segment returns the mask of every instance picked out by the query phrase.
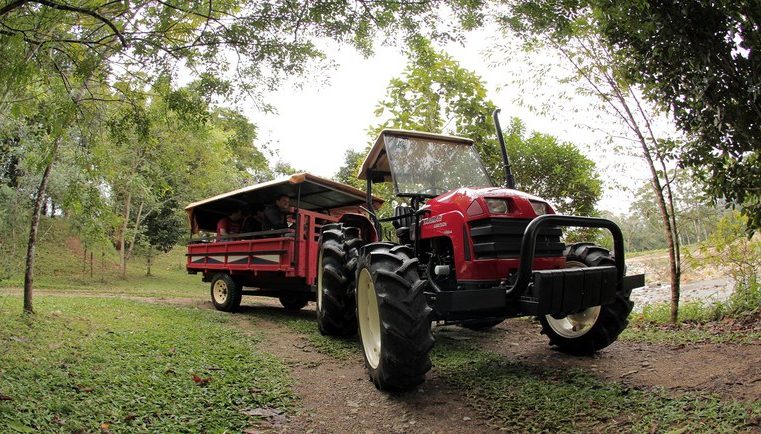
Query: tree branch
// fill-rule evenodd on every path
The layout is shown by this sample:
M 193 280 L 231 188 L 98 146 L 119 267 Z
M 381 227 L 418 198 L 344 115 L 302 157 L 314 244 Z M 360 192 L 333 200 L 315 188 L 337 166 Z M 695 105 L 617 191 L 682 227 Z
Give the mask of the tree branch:
M 73 6 L 60 4 L 47 0 L 30 0 L 36 3 L 56 9 L 66 11 L 79 13 L 90 16 L 100 21 L 109 26 L 116 37 L 120 40 L 122 47 L 126 48 L 128 44 L 126 40 L 120 31 L 112 21 L 100 14 L 92 10 L 77 7 Z

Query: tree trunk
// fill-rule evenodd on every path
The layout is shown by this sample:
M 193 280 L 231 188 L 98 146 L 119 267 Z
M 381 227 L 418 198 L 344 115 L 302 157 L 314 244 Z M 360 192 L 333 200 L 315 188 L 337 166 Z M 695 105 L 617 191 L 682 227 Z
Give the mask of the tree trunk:
M 45 199 L 45 194 L 52 167 L 56 158 L 58 148 L 62 139 L 59 136 L 54 142 L 49 162 L 45 169 L 36 194 L 30 228 L 26 258 L 24 284 L 24 301 L 23 308 L 24 312 L 30 314 L 34 313 L 33 306 L 33 288 L 34 266 L 37 236 L 40 218 Z
M 133 232 L 129 246 L 126 256 L 127 260 L 131 258 L 133 250 L 135 244 L 140 224 L 142 219 L 142 215 L 144 204 L 142 201 L 139 206 L 135 221 L 135 224 L 133 228 Z
M 149 246 L 147 258 L 147 267 L 146 276 L 152 276 L 151 272 L 152 258 L 152 246 Z
M 123 215 L 123 221 L 122 226 L 120 232 L 119 247 L 120 253 L 120 274 L 122 278 L 126 278 L 127 261 L 125 241 L 126 241 L 126 233 L 128 226 L 130 214 L 131 200 L 132 195 L 130 191 L 128 191 Z

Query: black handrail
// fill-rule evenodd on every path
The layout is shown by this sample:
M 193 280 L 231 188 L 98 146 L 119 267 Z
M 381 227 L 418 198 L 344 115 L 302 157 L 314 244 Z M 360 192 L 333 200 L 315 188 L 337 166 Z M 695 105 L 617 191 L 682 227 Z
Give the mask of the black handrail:
M 625 272 L 625 265 L 623 235 L 619 227 L 612 221 L 600 218 L 571 216 L 552 214 L 548 214 L 534 218 L 525 229 L 521 244 L 520 256 L 521 262 L 517 274 L 515 284 L 506 290 L 506 295 L 521 294 L 527 289 L 531 278 L 537 236 L 541 227 L 551 224 L 561 226 L 604 228 L 610 231 L 614 240 L 614 258 L 618 273 L 617 287 L 619 292 L 623 289 L 623 279 Z

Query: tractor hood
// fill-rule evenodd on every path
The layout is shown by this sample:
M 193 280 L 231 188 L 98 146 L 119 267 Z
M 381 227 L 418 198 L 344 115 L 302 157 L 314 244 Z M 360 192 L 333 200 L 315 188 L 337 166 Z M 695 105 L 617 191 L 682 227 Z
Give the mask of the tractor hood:
M 516 190 L 496 187 L 488 187 L 486 188 L 457 188 L 430 200 L 421 208 L 430 211 L 430 216 L 434 216 L 452 211 L 459 211 L 467 220 L 484 218 L 491 216 L 500 217 L 498 216 L 517 218 L 532 218 L 544 214 L 555 214 L 554 209 L 543 199 L 533 195 Z

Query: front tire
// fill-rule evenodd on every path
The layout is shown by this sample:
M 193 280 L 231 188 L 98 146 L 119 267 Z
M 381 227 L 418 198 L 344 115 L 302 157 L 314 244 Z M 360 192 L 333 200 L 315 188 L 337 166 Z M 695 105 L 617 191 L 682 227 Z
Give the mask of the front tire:
M 218 273 L 212 278 L 211 287 L 211 299 L 214 306 L 217 310 L 228 312 L 236 312 L 240 306 L 242 298 L 242 290 L 241 285 L 237 282 L 227 273 Z
M 365 362 L 370 378 L 379 390 L 408 390 L 422 383 L 431 366 L 430 352 L 434 344 L 429 316 L 431 312 L 424 293 L 427 282 L 418 278 L 418 262 L 408 247 L 385 243 L 374 243 L 363 247 L 357 278 L 357 317 Z
M 354 286 L 358 252 L 358 248 L 362 243 L 357 228 L 347 227 L 340 223 L 324 225 L 319 242 L 317 289 L 317 321 L 320 332 L 325 335 L 340 336 L 349 336 L 356 333 L 357 327 Z
M 542 332 L 549 337 L 550 344 L 563 352 L 576 355 L 590 355 L 612 344 L 628 324 L 628 317 L 633 307 L 633 303 L 625 294 L 617 293 L 614 302 L 600 306 L 594 306 L 558 319 L 550 314 L 540 317 Z M 573 268 L 594 266 L 615 265 L 613 257 L 608 250 L 590 243 L 578 243 L 566 247 L 565 254 L 567 261 L 567 268 Z

